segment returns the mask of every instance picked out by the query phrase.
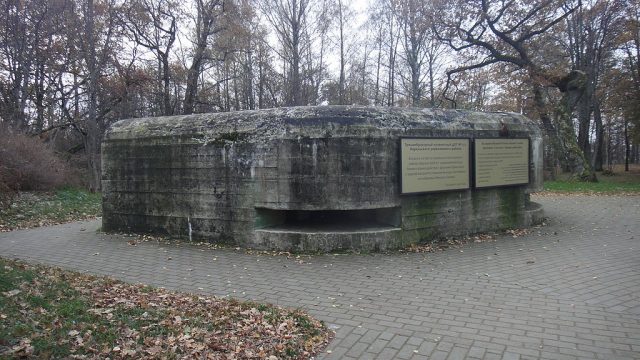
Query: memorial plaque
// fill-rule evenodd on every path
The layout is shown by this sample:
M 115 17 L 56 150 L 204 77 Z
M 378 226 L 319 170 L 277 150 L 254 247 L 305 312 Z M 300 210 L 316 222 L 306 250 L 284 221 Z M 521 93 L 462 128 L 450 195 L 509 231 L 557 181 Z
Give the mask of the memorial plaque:
M 529 139 L 520 139 L 488 138 L 486 139 L 476 139 L 474 143 L 475 173 L 475 188 L 529 184 Z
M 470 158 L 469 153 L 471 140 L 458 138 L 401 138 L 401 194 L 467 189 L 470 187 Z

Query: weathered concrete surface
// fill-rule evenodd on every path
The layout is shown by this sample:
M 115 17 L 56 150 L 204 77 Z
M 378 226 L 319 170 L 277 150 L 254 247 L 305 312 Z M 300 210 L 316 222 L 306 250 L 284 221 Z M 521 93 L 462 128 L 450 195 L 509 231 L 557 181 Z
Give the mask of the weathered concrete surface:
M 366 250 L 383 250 L 440 237 L 527 225 L 535 218 L 526 209 L 528 192 L 542 187 L 542 137 L 537 126 L 520 115 L 508 113 L 481 113 L 451 110 L 343 107 L 306 107 L 126 120 L 117 123 L 107 132 L 103 145 L 103 206 L 105 230 L 167 233 L 173 236 L 231 243 L 247 247 L 305 251 L 325 251 L 355 248 Z M 399 137 L 404 136 L 437 137 L 497 137 L 502 123 L 508 124 L 510 136 L 531 138 L 532 163 L 529 186 L 417 195 L 399 195 Z M 340 231 L 325 227 L 319 234 L 292 230 L 300 223 L 311 226 L 339 223 Z M 273 235 L 280 228 L 283 236 Z
M 128 244 L 129 237 L 96 233 L 101 222 L 71 224 L 0 234 L 0 254 L 92 273 L 179 290 L 267 302 L 306 310 L 335 329 L 337 333 L 326 354 L 326 359 L 550 359 L 640 359 L 640 196 L 610 197 L 560 197 L 535 199 L 544 205 L 550 224 L 522 237 L 500 236 L 496 241 L 470 244 L 462 248 L 427 254 L 403 253 L 360 255 L 318 255 L 301 258 L 252 254 L 230 249 L 213 250 L 200 247 L 147 242 L 134 246 Z

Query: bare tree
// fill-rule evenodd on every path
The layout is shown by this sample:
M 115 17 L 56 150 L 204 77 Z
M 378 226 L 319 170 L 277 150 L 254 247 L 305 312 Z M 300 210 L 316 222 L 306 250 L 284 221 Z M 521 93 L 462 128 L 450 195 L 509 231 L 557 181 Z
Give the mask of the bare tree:
M 387 21 L 389 34 L 387 41 L 387 47 L 388 51 L 387 56 L 388 61 L 387 66 L 388 71 L 387 94 L 387 106 L 395 106 L 396 88 L 395 84 L 396 76 L 396 62 L 400 33 L 396 19 L 389 7 L 389 11 L 384 14 Z
M 426 46 L 427 38 L 432 35 L 429 30 L 427 3 L 419 0 L 396 0 L 394 3 L 394 10 L 402 32 L 403 57 L 409 70 L 409 95 L 413 106 L 421 106 L 421 102 L 423 93 L 422 72 L 427 50 Z
M 74 152 L 85 150 L 93 190 L 99 189 L 101 135 L 118 118 L 315 104 L 321 99 L 330 103 L 399 106 L 448 105 L 444 96 L 455 101 L 451 105 L 481 110 L 509 110 L 539 116 L 560 160 L 580 178 L 590 178 L 588 151 L 594 166 L 599 169 L 600 158 L 632 162 L 639 157 L 640 130 L 640 16 L 638 0 L 536 0 L 532 2 L 473 0 L 437 0 L 433 3 L 416 0 L 378 0 L 371 2 L 367 27 L 354 30 L 350 2 L 343 0 L 192 0 L 193 12 L 181 12 L 175 0 L 27 0 L 0 2 L 0 122 L 18 131 L 54 138 L 57 133 L 74 140 L 67 148 Z M 445 60 L 453 67 L 444 73 Z
M 220 21 L 226 10 L 224 0 L 196 0 L 196 15 L 193 53 L 191 59 L 191 64 L 187 70 L 187 74 L 185 96 L 183 106 L 183 114 L 190 114 L 194 112 L 197 98 L 198 88 L 198 80 L 202 72 L 202 68 L 205 61 L 209 59 L 208 54 L 210 38 L 214 35 L 224 30 L 224 23 Z
M 91 176 L 91 190 L 98 191 L 101 187 L 100 181 L 101 177 L 100 148 L 103 133 L 106 128 L 103 117 L 111 110 L 108 104 L 99 110 L 99 96 L 100 86 L 99 82 L 102 71 L 106 68 L 114 47 L 117 13 L 114 3 L 110 0 L 100 4 L 102 9 L 101 17 L 100 32 L 96 26 L 96 8 L 93 0 L 87 0 L 82 10 L 83 19 L 84 35 L 81 45 L 83 59 L 86 67 L 86 94 L 87 98 L 84 145 Z
M 339 53 L 339 69 L 338 104 L 346 104 L 346 71 L 348 46 L 345 31 L 346 33 L 345 23 L 354 17 L 353 11 L 345 4 L 343 0 L 337 0 L 337 17 L 338 31 Z
M 303 44 L 305 32 L 309 26 L 308 19 L 310 8 L 310 0 L 263 0 L 260 4 L 264 15 L 267 21 L 271 24 L 280 44 L 282 51 L 279 55 L 283 59 L 287 66 L 285 105 L 303 105 L 302 90 L 301 65 Z
M 41 40 L 44 32 L 48 30 L 50 23 L 46 12 L 49 7 L 46 1 L 18 2 L 4 1 L 0 17 L 0 32 L 2 59 L 0 63 L 4 77 L 0 89 L 2 96 L 0 103 L 0 114 L 14 128 L 23 131 L 28 131 L 28 118 L 26 112 L 31 94 L 31 88 L 34 73 L 38 66 L 34 70 L 34 62 L 38 57 L 36 53 L 42 48 Z
M 618 89 L 615 93 L 619 106 L 622 110 L 623 114 L 624 130 L 624 152 L 625 170 L 629 172 L 629 163 L 633 154 L 631 142 L 635 137 L 636 145 L 640 142 L 640 28 L 640 1 L 636 0 L 631 0 L 626 3 L 624 11 L 624 22 L 623 31 L 619 39 L 621 45 L 620 47 L 624 52 L 622 73 L 628 74 L 630 76 L 624 76 L 621 80 L 617 82 Z
M 366 28 L 370 29 L 372 45 L 375 58 L 375 78 L 373 82 L 372 96 L 373 104 L 377 106 L 382 105 L 383 103 L 381 92 L 382 69 L 384 36 L 385 27 L 380 19 L 381 15 L 380 13 L 370 9 L 369 19 L 366 24 Z
M 550 67 L 542 61 L 539 52 L 545 47 L 541 43 L 544 39 L 543 35 L 555 28 L 579 8 L 579 4 L 569 5 L 566 1 L 548 0 L 538 0 L 527 4 L 513 1 L 491 3 L 487 0 L 442 2 L 434 28 L 440 39 L 457 52 L 470 51 L 475 52 L 474 58 L 467 64 L 451 69 L 446 73 L 449 79 L 456 74 L 488 66 L 492 64 L 503 63 L 525 70 L 533 88 L 534 101 L 546 133 L 553 142 L 558 154 L 566 168 L 572 172 L 576 178 L 584 180 L 595 180 L 595 174 L 577 143 L 572 121 L 573 110 L 585 91 L 585 73 L 578 71 L 569 72 L 560 66 Z M 563 95 L 561 100 L 554 110 L 550 110 L 548 104 L 547 87 L 552 87 L 560 91 Z M 547 42 L 545 46 L 550 47 L 551 42 Z
M 592 152 L 591 161 L 596 170 L 602 170 L 602 146 L 604 130 L 600 108 L 601 96 L 598 92 L 603 72 L 608 68 L 607 63 L 611 61 L 616 44 L 617 34 L 622 27 L 622 3 L 617 0 L 598 0 L 592 3 L 581 5 L 567 20 L 567 33 L 568 47 L 572 68 L 583 71 L 586 76 L 585 92 L 578 101 L 576 108 L 578 123 L 578 144 L 587 158 Z M 595 140 L 593 150 L 590 145 L 590 127 L 592 120 L 592 114 L 595 127 Z
M 140 45 L 152 52 L 156 58 L 158 66 L 158 95 L 160 93 L 161 115 L 172 115 L 174 111 L 174 106 L 171 99 L 171 76 L 170 59 L 172 48 L 176 39 L 178 14 L 176 14 L 177 4 L 171 0 L 136 0 L 128 3 L 122 23 L 128 30 L 136 44 Z

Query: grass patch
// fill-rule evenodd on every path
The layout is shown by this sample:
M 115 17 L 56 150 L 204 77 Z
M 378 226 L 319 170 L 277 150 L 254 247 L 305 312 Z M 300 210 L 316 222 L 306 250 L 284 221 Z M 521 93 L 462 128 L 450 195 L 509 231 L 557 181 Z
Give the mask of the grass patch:
M 73 188 L 65 188 L 54 192 L 28 192 L 20 193 L 6 208 L 0 209 L 0 231 L 8 231 L 26 228 L 63 223 L 97 217 L 101 215 L 101 193 L 90 193 L 84 190 Z
M 544 185 L 546 191 L 559 192 L 569 192 L 592 193 L 640 193 L 640 183 L 623 183 L 610 181 L 609 178 L 601 177 L 597 183 L 562 181 L 547 181 Z
M 270 358 L 309 358 L 323 349 L 332 335 L 322 323 L 298 310 L 289 310 L 269 305 L 190 294 L 176 293 L 141 285 L 132 285 L 106 278 L 93 277 L 49 267 L 37 266 L 0 258 L 0 358 L 148 358 L 171 357 L 180 358 Z
M 544 185 L 545 191 L 559 193 L 576 193 L 599 194 L 611 195 L 620 194 L 640 194 L 640 165 L 634 164 L 630 166 L 630 171 L 624 171 L 623 166 L 617 166 L 612 169 L 614 171 L 597 172 L 598 182 L 581 182 L 568 180 L 569 174 L 560 175 L 558 180 L 554 181 L 545 181 Z

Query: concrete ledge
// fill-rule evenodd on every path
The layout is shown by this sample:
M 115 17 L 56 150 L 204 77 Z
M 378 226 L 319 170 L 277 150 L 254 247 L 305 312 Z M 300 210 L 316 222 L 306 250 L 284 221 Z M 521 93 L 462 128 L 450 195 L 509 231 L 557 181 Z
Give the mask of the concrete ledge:
M 525 226 L 539 225 L 539 224 L 543 223 L 544 219 L 544 210 L 542 205 L 538 203 L 534 202 L 527 202 L 524 212 L 524 222 Z
M 254 235 L 255 243 L 259 248 L 278 249 L 285 251 L 326 252 L 348 250 L 375 251 L 382 251 L 401 247 L 402 230 L 399 228 L 382 228 L 336 231 L 331 232 L 329 231 L 295 230 L 283 228 L 276 228 L 255 230 Z

